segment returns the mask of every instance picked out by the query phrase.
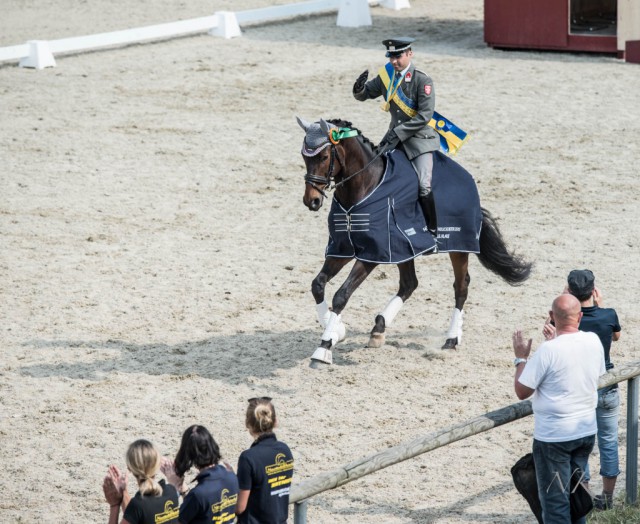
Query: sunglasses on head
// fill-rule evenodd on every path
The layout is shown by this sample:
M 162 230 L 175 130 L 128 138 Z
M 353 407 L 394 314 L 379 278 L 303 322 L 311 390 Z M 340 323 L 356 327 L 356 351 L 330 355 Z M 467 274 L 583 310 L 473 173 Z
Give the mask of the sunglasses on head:
M 255 397 L 248 399 L 248 402 L 251 403 L 255 403 L 263 401 L 265 402 L 269 402 L 273 399 L 270 397 L 262 396 L 264 397 Z

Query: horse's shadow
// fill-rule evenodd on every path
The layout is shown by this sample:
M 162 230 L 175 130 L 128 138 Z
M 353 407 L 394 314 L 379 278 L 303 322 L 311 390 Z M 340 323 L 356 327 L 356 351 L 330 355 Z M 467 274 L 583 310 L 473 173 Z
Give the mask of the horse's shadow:
M 165 375 L 179 377 L 195 376 L 223 381 L 233 385 L 246 383 L 250 377 L 259 378 L 271 377 L 277 370 L 294 368 L 304 361 L 309 361 L 318 337 L 318 328 L 285 332 L 263 331 L 216 336 L 200 340 L 168 344 L 160 342 L 141 344 L 115 339 L 103 341 L 91 340 L 29 340 L 22 345 L 40 351 L 47 348 L 62 349 L 68 357 L 67 362 L 34 364 L 21 367 L 21 373 L 26 376 L 41 378 L 54 376 L 88 380 L 101 380 L 111 373 L 145 373 L 151 375 Z M 334 366 L 347 366 L 358 365 L 350 356 L 352 352 L 365 348 L 368 338 L 368 332 L 352 331 L 349 338 L 340 344 L 334 353 Z M 403 343 L 400 336 L 389 345 L 414 350 L 422 348 L 410 341 Z M 87 354 L 94 357 L 88 361 Z

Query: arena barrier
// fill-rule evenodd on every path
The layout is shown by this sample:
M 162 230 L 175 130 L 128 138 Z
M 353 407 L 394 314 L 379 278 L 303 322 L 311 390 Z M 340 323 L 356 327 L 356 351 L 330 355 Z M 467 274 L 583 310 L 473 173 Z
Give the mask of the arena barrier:
M 335 470 L 321 474 L 291 486 L 290 503 L 294 504 L 294 524 L 306 524 L 307 506 L 310 498 L 325 491 L 336 488 L 359 478 L 408 459 L 514 421 L 532 414 L 531 401 L 525 400 L 461 423 L 396 446 L 352 462 Z M 627 380 L 627 427 L 626 450 L 626 503 L 636 504 L 638 491 L 638 403 L 640 360 L 620 366 L 602 376 L 599 382 L 599 389 L 604 387 Z M 514 462 L 520 457 L 514 457 Z
M 410 7 L 408 0 L 312 0 L 308 1 L 237 12 L 218 12 L 210 16 L 112 32 L 52 40 L 31 40 L 24 44 L 0 48 L 0 62 L 19 60 L 19 66 L 39 69 L 56 66 L 54 55 L 58 54 L 79 52 L 185 36 L 191 34 L 206 32 L 212 35 L 230 38 L 241 36 L 240 26 L 338 10 L 337 25 L 345 27 L 355 27 L 372 25 L 369 9 L 370 3 L 397 10 Z

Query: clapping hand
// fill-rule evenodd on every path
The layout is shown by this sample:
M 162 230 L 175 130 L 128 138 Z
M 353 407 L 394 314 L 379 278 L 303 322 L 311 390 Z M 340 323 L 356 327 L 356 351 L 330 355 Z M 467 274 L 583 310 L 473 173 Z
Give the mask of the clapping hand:
M 354 84 L 353 89 L 353 93 L 355 94 L 361 92 L 364 88 L 364 86 L 368 78 L 368 70 L 363 71 L 360 75 Z
M 161 462 L 160 469 L 167 479 L 168 483 L 173 485 L 177 489 L 179 493 L 183 493 L 186 489 L 184 485 L 184 477 L 179 477 L 176 472 L 175 467 L 174 461 L 166 457 L 162 457 Z
M 122 474 L 115 465 L 109 466 L 108 472 L 103 481 L 103 491 L 107 502 L 112 506 L 119 505 L 122 501 L 124 491 L 127 489 L 127 473 Z
M 520 358 L 528 358 L 531 351 L 532 343 L 531 337 L 527 342 L 525 342 L 523 334 L 521 330 L 516 330 L 513 334 L 513 346 L 515 357 Z
M 556 337 L 556 330 L 555 325 L 551 324 L 552 320 L 551 317 L 548 317 L 544 324 L 542 332 L 544 337 L 547 341 L 552 339 Z

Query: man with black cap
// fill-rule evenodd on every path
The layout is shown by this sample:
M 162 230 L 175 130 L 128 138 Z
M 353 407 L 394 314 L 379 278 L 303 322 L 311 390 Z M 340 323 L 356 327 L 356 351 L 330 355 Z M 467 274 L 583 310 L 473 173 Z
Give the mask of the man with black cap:
M 380 151 L 390 150 L 396 147 L 401 148 L 412 163 L 418 175 L 420 187 L 419 200 L 430 230 L 436 231 L 435 211 L 431 189 L 431 178 L 433 166 L 432 152 L 440 148 L 440 139 L 435 130 L 428 125 L 433 115 L 435 107 L 435 93 L 432 79 L 425 73 L 415 68 L 411 61 L 413 56 L 411 45 L 415 39 L 407 37 L 385 39 L 382 43 L 387 49 L 386 55 L 389 59 L 389 63 L 380 68 L 376 77 L 368 82 L 368 69 L 358 77 L 353 87 L 353 96 L 360 101 L 384 96 L 382 109 L 390 113 L 391 119 L 389 129 L 378 146 Z
M 587 269 L 582 270 L 573 270 L 568 274 L 566 291 L 575 297 L 580 301 L 582 316 L 579 326 L 580 331 L 591 332 L 597 334 L 604 348 L 605 365 L 607 371 L 614 367 L 609 355 L 612 342 L 620 339 L 621 329 L 616 310 L 602 307 L 602 295 L 596 286 L 593 272 Z M 618 425 L 620 400 L 618 390 L 618 385 L 614 384 L 598 391 L 598 402 L 596 410 L 597 426 L 597 441 L 600 454 L 601 472 L 603 486 L 602 494 L 594 497 L 594 506 L 599 509 L 608 509 L 612 507 L 613 495 L 619 470 L 618 447 Z M 555 327 L 548 322 L 542 331 L 547 340 L 555 337 Z M 589 481 L 588 470 L 585 480 Z

